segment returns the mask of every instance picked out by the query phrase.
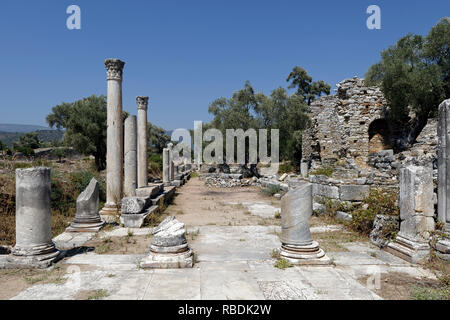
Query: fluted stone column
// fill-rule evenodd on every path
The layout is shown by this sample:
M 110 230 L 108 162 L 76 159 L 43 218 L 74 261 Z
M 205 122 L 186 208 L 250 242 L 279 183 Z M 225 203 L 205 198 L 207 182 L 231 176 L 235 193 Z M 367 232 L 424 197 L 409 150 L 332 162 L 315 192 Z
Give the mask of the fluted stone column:
M 21 169 L 16 169 L 16 244 L 8 258 L 9 263 L 16 264 L 17 266 L 24 265 L 35 267 L 47 267 L 59 256 L 59 252 L 52 241 L 50 201 L 51 186 L 50 177 L 50 168 L 40 167 L 35 168 Z
M 450 260 L 450 98 L 441 103 L 439 107 L 438 122 L 438 218 L 440 222 L 444 223 L 444 230 L 446 237 L 440 240 L 436 243 L 436 248 L 443 256 L 446 260 Z
M 169 149 L 165 148 L 163 150 L 163 182 L 165 186 L 171 185 L 170 184 L 170 179 L 169 170 L 170 166 L 169 159 Z
M 148 146 L 147 127 L 147 121 L 148 97 L 139 96 L 136 99 L 138 111 L 137 122 L 138 120 L 137 129 L 138 145 L 137 149 L 138 151 L 138 187 L 146 187 L 148 184 L 148 155 L 147 150 Z
M 125 130 L 124 137 L 124 197 L 130 197 L 135 196 L 135 192 L 137 187 L 137 139 L 136 116 L 132 115 L 125 120 L 124 129 Z
M 111 222 L 115 221 L 119 213 L 120 203 L 122 196 L 123 170 L 123 132 L 122 109 L 122 79 L 124 62 L 118 59 L 106 59 L 105 64 L 107 71 L 107 149 L 106 200 L 105 206 L 100 212 L 103 219 L 107 222 Z

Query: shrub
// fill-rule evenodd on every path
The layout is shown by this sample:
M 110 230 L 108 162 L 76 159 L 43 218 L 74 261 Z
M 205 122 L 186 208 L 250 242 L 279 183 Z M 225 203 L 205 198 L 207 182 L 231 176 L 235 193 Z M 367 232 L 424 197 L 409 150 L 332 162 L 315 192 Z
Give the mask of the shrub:
M 92 178 L 94 178 L 98 181 L 99 185 L 99 198 L 100 202 L 102 202 L 106 201 L 106 185 L 103 178 L 97 174 L 90 171 L 79 171 L 81 172 L 77 172 L 71 173 L 70 177 L 75 189 L 76 190 L 78 194 L 85 190 L 86 188 L 89 184 Z
M 328 215 L 333 216 L 335 216 L 338 211 L 347 212 L 351 212 L 356 209 L 350 204 L 338 200 L 334 200 L 329 198 L 322 197 L 318 199 L 318 202 L 324 205 L 325 207 L 325 211 Z
M 310 175 L 323 175 L 329 177 L 333 174 L 334 170 L 334 168 L 330 166 L 323 166 L 325 167 L 321 167 L 315 170 L 310 172 Z
M 373 223 L 376 215 L 399 215 L 399 210 L 396 203 L 397 197 L 396 193 L 380 190 L 382 189 L 371 189 L 369 196 L 363 201 L 364 206 L 352 212 L 352 220 L 350 223 L 350 227 L 355 230 L 364 234 L 369 234 L 373 227 Z M 398 231 L 396 224 L 384 229 L 383 232 L 383 237 L 390 238 Z M 364 209 L 365 206 L 368 209 Z
M 294 167 L 291 162 L 284 162 L 279 165 L 279 169 L 278 172 L 282 174 L 286 173 L 290 173 L 295 171 Z
M 281 190 L 280 186 L 272 184 L 266 187 L 261 189 L 261 193 L 264 195 L 268 196 L 272 196 L 281 192 Z

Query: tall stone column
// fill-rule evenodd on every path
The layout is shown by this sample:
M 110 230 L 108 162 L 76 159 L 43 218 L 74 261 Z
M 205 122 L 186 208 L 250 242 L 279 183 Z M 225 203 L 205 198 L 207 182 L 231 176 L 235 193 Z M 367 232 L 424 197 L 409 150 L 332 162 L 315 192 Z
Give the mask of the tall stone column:
M 429 240 L 434 227 L 433 176 L 432 167 L 409 166 L 404 168 L 400 169 L 400 194 L 399 198 L 400 214 L 400 230 L 394 242 L 389 243 L 386 249 L 389 252 L 409 262 L 416 263 L 428 256 L 430 251 Z
M 120 203 L 122 196 L 123 166 L 123 136 L 122 103 L 122 79 L 124 62 L 118 59 L 106 59 L 105 64 L 107 71 L 107 149 L 106 198 L 106 202 L 104 207 L 100 212 L 103 219 L 107 222 L 111 222 L 115 221 L 119 213 Z
M 170 166 L 169 159 L 169 149 L 165 148 L 163 150 L 163 182 L 165 186 L 171 185 L 170 184 L 170 179 L 169 170 Z
M 446 260 L 450 260 L 450 98 L 441 103 L 439 107 L 438 122 L 438 218 L 440 222 L 444 223 L 444 230 L 446 237 L 440 240 L 436 243 L 436 248 L 443 256 Z
M 174 172 L 173 152 L 173 145 L 172 143 L 168 143 L 169 157 L 169 178 L 171 182 L 174 180 L 175 173 Z
M 56 260 L 59 255 L 59 252 L 52 241 L 50 201 L 51 186 L 50 177 L 50 168 L 38 167 L 39 168 L 16 169 L 16 244 L 8 258 L 9 263 L 19 266 L 46 267 Z
M 124 128 L 125 132 L 124 135 L 124 197 L 130 197 L 135 196 L 137 185 L 137 139 L 136 116 L 132 115 L 125 120 Z
M 138 154 L 138 187 L 146 187 L 148 184 L 148 155 L 147 150 L 148 146 L 147 125 L 147 121 L 148 97 L 138 96 L 136 99 L 138 111 L 137 120 L 137 126 L 138 148 L 137 146 Z

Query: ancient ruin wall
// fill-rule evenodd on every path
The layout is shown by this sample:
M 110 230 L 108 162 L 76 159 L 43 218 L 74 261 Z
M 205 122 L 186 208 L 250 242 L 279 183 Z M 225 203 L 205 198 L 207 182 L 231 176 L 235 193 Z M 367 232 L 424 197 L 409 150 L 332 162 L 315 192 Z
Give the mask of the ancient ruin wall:
M 387 135 L 386 128 L 382 128 L 387 106 L 387 102 L 379 87 L 366 87 L 362 78 L 355 77 L 343 81 L 337 85 L 337 95 L 322 97 L 312 103 L 309 109 L 312 125 L 304 132 L 303 137 L 302 158 L 307 161 L 316 159 L 325 162 L 331 159 L 352 158 L 367 163 L 369 152 L 369 129 L 371 129 L 374 139 L 379 139 L 383 135 Z M 374 126 L 376 120 L 379 120 L 379 124 Z M 377 132 L 381 128 L 385 132 Z M 386 143 L 388 142 L 382 140 L 381 144 Z M 379 149 L 383 149 L 382 144 Z

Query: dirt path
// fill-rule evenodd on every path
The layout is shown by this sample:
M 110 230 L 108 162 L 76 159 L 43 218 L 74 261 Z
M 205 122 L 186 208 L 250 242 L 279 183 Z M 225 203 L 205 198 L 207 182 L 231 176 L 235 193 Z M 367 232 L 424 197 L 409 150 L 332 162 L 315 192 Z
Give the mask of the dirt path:
M 215 188 L 206 186 L 199 178 L 192 178 L 187 184 L 182 187 L 177 189 L 177 195 L 173 204 L 168 207 L 164 214 L 174 215 L 188 226 L 200 226 L 211 225 L 226 226 L 249 225 L 280 225 L 280 220 L 274 218 L 267 218 L 255 215 L 250 212 L 247 206 L 241 203 L 263 203 L 280 209 L 280 200 L 262 195 L 259 188 L 255 187 L 229 188 Z

